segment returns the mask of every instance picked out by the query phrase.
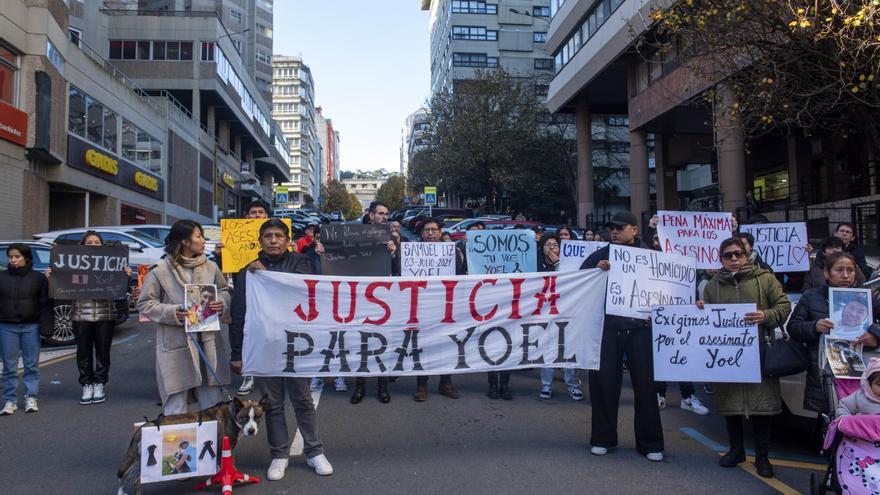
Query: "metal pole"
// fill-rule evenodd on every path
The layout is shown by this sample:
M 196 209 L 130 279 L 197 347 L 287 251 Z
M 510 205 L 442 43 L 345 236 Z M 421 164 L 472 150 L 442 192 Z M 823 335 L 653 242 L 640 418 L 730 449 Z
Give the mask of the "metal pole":
M 90 224 L 90 191 L 85 191 L 85 217 L 84 226 L 89 228 Z

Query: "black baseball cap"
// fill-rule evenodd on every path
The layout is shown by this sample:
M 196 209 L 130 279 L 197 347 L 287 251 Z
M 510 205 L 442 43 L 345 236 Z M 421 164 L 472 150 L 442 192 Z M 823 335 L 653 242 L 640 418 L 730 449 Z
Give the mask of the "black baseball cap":
M 638 225 L 638 221 L 635 215 L 628 211 L 620 211 L 615 213 L 612 218 L 608 225 L 615 225 L 622 226 L 631 225 L 636 226 Z

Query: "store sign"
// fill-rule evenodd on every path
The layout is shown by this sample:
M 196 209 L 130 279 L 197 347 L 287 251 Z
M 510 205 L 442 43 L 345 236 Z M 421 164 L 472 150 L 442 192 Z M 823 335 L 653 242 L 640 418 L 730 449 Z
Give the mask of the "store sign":
M 68 144 L 67 165 L 71 167 L 108 181 L 125 188 L 133 190 L 158 200 L 164 200 L 163 181 L 161 177 L 145 170 L 107 151 L 98 149 L 93 145 L 74 135 L 68 134 Z
M 222 172 L 221 179 L 224 184 L 230 188 L 234 188 L 235 184 L 235 182 L 234 177 L 230 174 L 226 172 Z
M 26 146 L 27 138 L 27 123 L 28 118 L 26 113 L 12 106 L 0 101 L 0 138 L 12 142 L 21 146 Z

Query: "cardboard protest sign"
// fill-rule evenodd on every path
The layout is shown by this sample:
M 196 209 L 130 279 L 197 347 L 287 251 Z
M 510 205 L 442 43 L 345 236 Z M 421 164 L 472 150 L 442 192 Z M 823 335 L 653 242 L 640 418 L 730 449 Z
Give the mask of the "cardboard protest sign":
M 221 238 L 223 245 L 221 252 L 222 262 L 222 272 L 227 273 L 236 273 L 248 264 L 256 259 L 260 250 L 259 239 L 260 226 L 268 219 L 221 219 Z M 291 225 L 290 219 L 283 218 L 281 219 L 290 229 Z
M 467 261 L 469 274 L 522 273 L 537 271 L 537 244 L 534 231 L 526 229 L 517 229 L 513 230 L 473 230 L 467 231 Z
M 608 242 L 594 241 L 568 240 L 562 240 L 560 255 L 560 260 L 559 271 L 574 271 L 579 270 L 584 260 L 596 251 L 608 245 Z
M 376 276 L 391 275 L 391 255 L 386 244 L 391 239 L 389 226 L 385 224 L 326 224 L 321 226 L 320 238 L 325 250 L 322 260 L 322 272 L 327 275 Z
M 871 289 L 845 288 L 837 288 L 831 287 L 829 291 L 829 300 L 830 318 L 834 325 L 830 333 L 830 338 L 845 340 L 856 340 L 867 332 L 873 321 L 872 300 Z
M 217 421 L 204 421 L 184 424 L 161 424 L 161 428 L 154 426 L 145 426 L 141 428 L 141 458 L 140 483 L 149 483 L 214 475 L 217 471 L 219 453 L 217 443 Z
M 220 326 L 219 314 L 209 307 L 210 303 L 217 300 L 217 289 L 216 285 L 210 284 L 185 284 L 185 301 L 184 305 L 187 312 L 187 317 L 185 321 L 185 332 L 193 332 L 220 331 Z
M 455 244 L 451 242 L 403 242 L 401 246 L 401 276 L 444 276 L 455 275 L 456 270 L 455 261 Z
M 730 213 L 708 212 L 693 212 L 659 211 L 657 230 L 663 251 L 684 256 L 692 257 L 697 260 L 696 269 L 715 269 L 721 267 L 719 248 L 721 243 L 725 239 L 730 238 L 733 232 L 733 220 Z
M 650 317 L 652 307 L 656 305 L 683 304 L 691 304 L 695 303 L 696 262 L 694 258 L 664 253 L 656 251 L 611 244 L 609 260 L 611 265 L 608 281 L 606 305 L 606 314 L 634 318 L 646 319 Z
M 760 340 L 757 325 L 746 323 L 744 315 L 757 309 L 755 304 L 727 304 L 723 305 L 706 305 L 703 311 L 694 305 L 667 305 L 655 306 L 652 311 L 652 328 L 654 379 L 659 382 L 694 381 L 717 383 L 761 383 L 760 350 Z
M 243 361 L 245 376 L 402 376 L 484 372 L 539 367 L 598 369 L 603 322 L 603 303 L 607 273 L 598 269 L 567 273 L 536 273 L 426 277 L 377 277 L 366 279 L 304 275 L 259 271 L 247 277 L 247 298 L 250 306 L 261 310 L 248 313 L 244 330 Z
M 125 246 L 93 246 L 60 244 L 53 247 L 50 256 L 51 275 L 49 279 L 50 297 L 58 299 L 105 299 L 118 300 L 126 297 L 130 277 L 124 271 L 128 264 L 129 249 Z
M 802 272 L 810 270 L 810 256 L 806 248 L 808 241 L 806 222 L 793 222 L 791 223 L 778 223 L 743 225 L 739 226 L 740 232 L 749 233 L 756 239 L 753 248 L 758 253 L 763 261 L 770 265 L 773 270 L 778 273 L 791 272 Z

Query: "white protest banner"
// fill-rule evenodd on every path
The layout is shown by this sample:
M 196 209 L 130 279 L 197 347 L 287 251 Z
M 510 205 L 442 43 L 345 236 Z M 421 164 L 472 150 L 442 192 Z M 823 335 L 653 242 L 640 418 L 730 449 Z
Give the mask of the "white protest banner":
M 438 277 L 326 277 L 259 271 L 247 277 L 247 305 L 243 349 L 243 373 L 248 376 L 289 376 L 293 377 L 332 376 L 404 376 L 495 371 L 539 367 L 598 369 L 602 331 L 604 292 L 608 274 L 600 269 L 565 273 L 535 273 Z
M 562 240 L 559 271 L 563 272 L 579 270 L 584 260 L 596 251 L 608 245 L 608 242 L 594 241 L 568 240 Z
M 488 274 L 533 272 L 537 271 L 537 244 L 534 231 L 527 229 L 516 229 L 512 230 L 471 230 L 466 232 L 467 237 L 466 254 L 469 274 Z
M 696 262 L 693 258 L 644 249 L 634 248 L 611 244 L 609 256 L 611 267 L 608 279 L 606 314 L 633 318 L 646 319 L 650 317 L 652 306 L 671 304 L 691 304 L 695 303 Z
M 756 310 L 756 304 L 727 304 L 723 305 L 706 305 L 703 311 L 694 305 L 674 305 L 654 306 L 652 313 L 652 324 L 654 379 L 659 382 L 696 381 L 714 383 L 761 383 L 760 352 L 760 341 L 757 326 L 746 323 L 744 314 Z
M 731 237 L 733 230 L 733 219 L 730 213 L 706 212 L 659 211 L 657 229 L 662 249 L 666 252 L 696 258 L 697 262 L 696 269 L 713 269 L 721 267 L 719 248 L 722 241 Z
M 405 242 L 400 244 L 401 254 L 401 276 L 446 276 L 455 275 L 456 270 L 455 263 L 455 244 L 451 242 Z
M 782 273 L 787 272 L 801 272 L 810 270 L 810 257 L 806 247 L 808 242 L 806 222 L 793 222 L 791 223 L 777 223 L 742 225 L 738 227 L 741 233 L 750 233 L 755 239 L 753 249 L 757 251 L 763 261 L 770 265 L 774 272 Z

